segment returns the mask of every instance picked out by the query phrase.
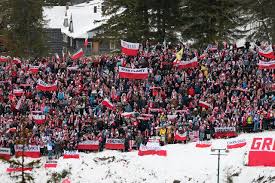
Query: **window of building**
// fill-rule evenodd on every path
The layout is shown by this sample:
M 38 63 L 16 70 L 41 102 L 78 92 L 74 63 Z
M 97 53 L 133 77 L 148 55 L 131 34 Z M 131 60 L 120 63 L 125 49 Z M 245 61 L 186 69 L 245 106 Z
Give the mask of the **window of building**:
M 94 13 L 97 13 L 97 6 L 94 6 Z

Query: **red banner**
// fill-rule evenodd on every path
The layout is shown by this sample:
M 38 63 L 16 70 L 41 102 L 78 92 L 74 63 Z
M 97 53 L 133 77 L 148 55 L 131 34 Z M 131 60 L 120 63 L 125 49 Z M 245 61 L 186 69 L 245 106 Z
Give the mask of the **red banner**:
M 79 159 L 80 157 L 80 156 L 77 150 L 75 151 L 64 151 L 63 159 Z
M 41 156 L 40 153 L 40 147 L 38 146 L 32 145 L 28 145 L 27 147 L 27 144 L 24 148 L 24 151 L 23 149 L 23 145 L 15 145 L 15 155 L 18 156 L 22 156 L 34 158 L 39 158 Z
M 137 79 L 148 79 L 148 68 L 132 69 L 131 68 L 119 67 L 119 78 Z
M 248 166 L 268 166 L 275 167 L 275 138 L 254 138 L 249 152 L 248 159 Z
M 133 56 L 137 56 L 137 55 L 139 48 L 139 43 L 134 43 L 128 42 L 121 40 L 122 53 L 126 54 L 124 55 Z
M 117 150 L 124 150 L 125 148 L 124 144 L 125 140 L 123 139 L 112 139 L 108 138 L 110 139 L 106 139 L 105 149 L 106 147 L 106 149 Z
M 12 157 L 11 156 L 10 148 L 5 148 L 1 147 L 0 150 L 0 157 L 5 159 L 8 160 Z
M 236 137 L 239 135 L 236 132 L 236 131 L 235 127 L 216 127 L 215 129 L 214 138 L 227 138 Z
M 238 140 L 228 141 L 227 144 L 227 149 L 231 149 L 244 147 L 246 144 L 246 140 L 244 139 L 240 139 L 242 140 Z
M 85 150 L 94 151 L 98 151 L 100 146 L 99 145 L 99 141 L 97 140 L 92 140 L 94 141 L 88 140 L 81 142 L 78 144 L 78 150 Z

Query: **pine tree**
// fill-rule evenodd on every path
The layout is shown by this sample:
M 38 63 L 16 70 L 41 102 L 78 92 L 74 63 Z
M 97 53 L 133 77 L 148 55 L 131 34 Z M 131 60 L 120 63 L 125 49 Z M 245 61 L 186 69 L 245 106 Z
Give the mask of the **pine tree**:
M 6 1 L 0 1 L 0 7 L 4 7 L 6 10 L 8 18 L 7 26 L 2 30 L 3 34 L 7 40 L 7 48 L 11 51 L 11 55 L 16 56 L 26 57 L 42 55 L 46 50 L 44 42 L 43 21 L 43 16 L 42 12 L 43 0 L 10 0 Z
M 163 0 L 121 0 L 105 0 L 103 4 L 104 10 L 104 15 L 113 15 L 104 26 L 104 32 L 103 36 L 107 37 L 124 38 L 130 41 L 139 42 L 149 40 L 149 39 L 159 41 L 167 40 L 171 40 L 176 38 L 175 33 L 179 31 L 180 19 L 180 14 L 181 0 L 175 0 L 171 1 Z
M 275 7 L 275 1 L 273 0 L 244 0 L 243 2 L 243 6 L 246 11 L 247 14 L 250 18 L 249 24 L 251 24 L 251 30 L 252 28 L 251 34 L 249 37 L 252 39 L 264 40 L 275 43 L 275 15 L 274 11 Z
M 247 31 L 242 30 L 242 26 L 247 23 L 247 18 L 239 0 L 199 0 L 201 1 L 186 0 L 184 4 L 185 5 L 183 19 L 185 23 L 183 26 L 182 31 L 183 38 L 186 40 L 193 39 L 198 46 L 202 46 L 206 44 L 211 43 L 234 40 L 243 37 Z
M 10 164 L 10 167 L 17 168 L 21 168 L 21 171 L 19 172 L 14 172 L 10 174 L 10 177 L 21 183 L 33 182 L 35 180 L 34 179 L 31 173 L 27 172 L 24 171 L 24 168 L 39 168 L 40 166 L 40 159 L 38 160 L 34 160 L 27 163 L 26 164 L 24 156 L 21 156 L 20 158 L 8 160 L 4 159 L 1 159 L 1 160 Z M 29 144 L 29 141 L 32 135 L 32 132 L 27 129 L 26 126 L 28 121 L 27 118 L 22 118 L 20 122 L 19 135 L 20 138 L 14 143 L 17 145 L 22 145 L 23 150 L 23 154 L 24 154 L 25 146 L 26 148 Z

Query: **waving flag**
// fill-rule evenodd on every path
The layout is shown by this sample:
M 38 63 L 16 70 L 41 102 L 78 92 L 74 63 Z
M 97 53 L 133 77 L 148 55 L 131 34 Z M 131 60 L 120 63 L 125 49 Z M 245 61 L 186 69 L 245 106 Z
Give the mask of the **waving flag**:
M 181 61 L 183 54 L 183 48 L 181 48 L 181 50 L 176 53 L 176 59 L 173 61 L 176 63 Z
M 14 58 L 12 61 L 13 64 L 21 64 L 22 61 L 18 58 Z
M 38 73 L 39 69 L 39 66 L 29 66 L 29 72 L 33 73 L 34 74 Z
M 174 139 L 178 141 L 186 141 L 187 139 L 187 132 L 185 132 L 182 134 L 178 132 L 176 132 L 175 135 Z
M 275 69 L 275 60 L 271 60 L 273 61 L 269 61 L 267 62 L 261 61 L 258 63 L 258 67 L 260 70 L 265 69 Z
M 86 38 L 84 44 L 85 47 L 89 46 L 88 45 L 88 38 Z
M 23 99 L 22 95 L 21 97 L 18 101 L 16 106 L 15 109 L 18 110 L 21 108 L 23 100 Z
M 270 45 L 264 50 L 260 47 L 256 45 L 256 47 L 258 50 L 259 55 L 263 56 L 263 57 L 271 59 L 275 59 L 275 56 L 271 45 Z
M 18 97 L 22 96 L 24 94 L 24 90 L 22 89 L 14 89 L 13 92 L 14 95 Z
M 8 62 L 9 61 L 9 57 L 0 56 L 0 63 L 3 62 Z
M 84 55 L 84 52 L 82 48 L 80 50 L 71 56 L 71 57 L 72 60 L 76 60 L 80 58 Z
M 114 109 L 114 105 L 106 98 L 102 101 L 102 105 L 108 108 L 113 110 Z
M 60 58 L 57 52 L 56 54 L 55 52 L 55 56 L 57 60 L 60 60 Z
M 132 69 L 123 67 L 119 67 L 119 78 L 137 79 L 148 79 L 149 74 L 148 72 L 148 68 Z
M 38 80 L 36 87 L 37 90 L 40 91 L 56 91 L 57 89 L 57 81 L 53 84 L 48 84 L 41 80 Z
M 139 43 L 134 43 L 128 42 L 121 40 L 122 53 L 126 54 L 124 55 L 133 56 L 137 56 L 139 48 Z
M 203 108 L 207 109 L 212 107 L 211 104 L 208 103 L 203 101 L 199 101 L 199 106 Z
M 180 62 L 177 64 L 175 65 L 179 68 L 177 69 L 181 69 L 194 68 L 198 66 L 198 61 L 197 57 L 194 57 L 192 60 L 188 61 L 184 61 Z

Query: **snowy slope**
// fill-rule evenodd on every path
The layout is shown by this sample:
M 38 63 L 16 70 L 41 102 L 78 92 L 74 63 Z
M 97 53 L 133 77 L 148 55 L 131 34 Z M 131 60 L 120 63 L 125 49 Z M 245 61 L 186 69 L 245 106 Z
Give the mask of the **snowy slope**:
M 215 183 L 217 170 L 217 156 L 211 156 L 210 148 L 202 149 L 195 148 L 195 143 L 188 144 L 177 144 L 164 146 L 168 153 L 168 157 L 150 156 L 139 157 L 136 151 L 128 153 L 123 153 L 116 151 L 106 151 L 98 153 L 82 154 L 79 160 L 72 159 L 68 160 L 59 159 L 57 168 L 52 170 L 41 168 L 33 171 L 35 178 L 35 182 L 46 183 L 49 178 L 51 173 L 56 172 L 61 172 L 64 168 L 71 171 L 70 179 L 74 183 L 98 183 L 127 182 L 161 183 L 171 183 L 175 180 L 179 180 L 182 183 L 190 182 L 207 183 Z M 269 176 L 275 176 L 275 168 L 267 167 L 248 167 L 244 166 L 244 154 L 250 147 L 253 137 L 270 137 L 274 136 L 275 132 L 265 132 L 256 134 L 241 134 L 238 139 L 246 138 L 248 145 L 242 148 L 230 150 L 227 156 L 221 157 L 221 175 L 220 182 L 226 182 L 226 174 L 240 174 L 233 177 L 233 182 L 242 183 L 250 183 L 262 176 L 266 176 L 260 182 L 273 182 L 267 181 Z M 0 172 L 1 182 L 9 183 L 13 182 L 5 171 L 8 165 L 1 163 Z M 212 147 L 225 147 L 227 139 L 212 140 Z

